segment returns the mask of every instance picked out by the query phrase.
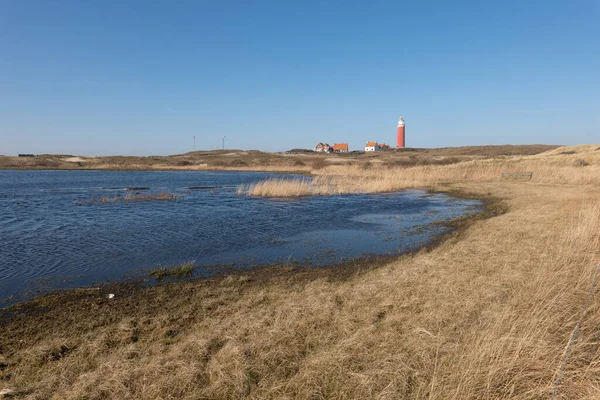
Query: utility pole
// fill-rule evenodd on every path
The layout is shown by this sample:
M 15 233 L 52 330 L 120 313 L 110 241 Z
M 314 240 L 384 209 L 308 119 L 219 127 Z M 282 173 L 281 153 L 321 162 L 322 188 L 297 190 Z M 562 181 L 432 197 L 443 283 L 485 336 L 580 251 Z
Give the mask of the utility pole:
M 196 151 L 196 148 L 195 135 L 193 136 L 194 144 L 194 151 Z
M 224 151 L 225 147 L 225 140 L 226 136 L 223 136 L 222 143 L 222 148 Z

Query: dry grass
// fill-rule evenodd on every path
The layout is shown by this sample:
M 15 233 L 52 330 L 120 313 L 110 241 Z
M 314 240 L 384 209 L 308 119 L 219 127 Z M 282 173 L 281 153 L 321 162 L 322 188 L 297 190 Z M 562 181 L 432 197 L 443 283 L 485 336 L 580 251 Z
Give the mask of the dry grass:
M 239 193 L 246 193 L 253 196 L 278 197 L 287 197 L 313 195 L 325 195 L 345 193 L 375 193 L 395 191 L 406 188 L 423 187 L 433 187 L 450 182 L 502 182 L 502 172 L 533 172 L 530 183 L 551 184 L 600 184 L 600 152 L 595 145 L 584 145 L 571 148 L 562 148 L 533 156 L 467 161 L 445 165 L 430 165 L 406 167 L 375 165 L 370 164 L 366 169 L 364 164 L 346 165 L 332 165 L 312 171 L 316 178 L 311 182 L 307 180 L 272 179 L 249 186 L 240 188 Z
M 578 178 L 572 167 L 531 159 L 522 160 L 535 172 L 551 171 L 559 174 L 529 182 L 500 181 L 495 175 L 504 162 L 479 172 L 469 166 L 451 165 L 429 180 L 442 189 L 453 189 L 501 197 L 508 212 L 490 219 L 478 221 L 432 250 L 404 256 L 394 262 L 342 279 L 315 273 L 285 273 L 263 280 L 233 275 L 221 280 L 178 283 L 134 290 L 122 287 L 110 301 L 103 290 L 74 292 L 42 298 L 22 307 L 21 312 L 5 317 L 0 334 L 0 389 L 7 388 L 27 399 L 217 399 L 234 398 L 279 399 L 371 398 L 384 399 L 547 399 L 551 395 L 566 348 L 581 313 L 600 257 L 600 205 L 597 182 L 592 175 Z M 570 354 L 556 399 L 600 398 L 600 287 L 596 287 Z M 442 179 L 461 174 L 470 171 L 469 179 L 443 184 Z M 411 176 L 426 177 L 415 171 L 398 176 L 404 186 Z M 356 168 L 355 174 L 372 172 Z
M 246 195 L 258 197 L 299 197 L 315 195 L 328 195 L 345 193 L 342 189 L 336 185 L 329 183 L 333 180 L 326 178 L 321 178 L 317 177 L 312 179 L 308 178 L 301 179 L 291 178 L 272 178 L 253 184 L 239 186 L 237 191 L 238 195 Z M 322 184 L 317 183 L 322 181 Z
M 53 155 L 45 154 L 30 158 L 0 156 L 0 169 L 53 169 L 86 170 L 195 170 L 288 171 L 300 171 L 307 172 L 327 167 L 332 164 L 352 164 L 361 163 L 366 160 L 397 165 L 417 165 L 444 164 L 450 162 L 513 155 L 511 156 L 536 154 L 558 147 L 543 145 L 520 145 L 518 146 L 479 146 L 433 149 L 406 149 L 398 151 L 370 153 L 332 154 L 318 154 L 313 152 L 299 151 L 288 153 L 269 153 L 252 150 L 248 151 L 234 150 L 200 151 L 177 155 L 140 157 L 128 156 L 93 156 Z

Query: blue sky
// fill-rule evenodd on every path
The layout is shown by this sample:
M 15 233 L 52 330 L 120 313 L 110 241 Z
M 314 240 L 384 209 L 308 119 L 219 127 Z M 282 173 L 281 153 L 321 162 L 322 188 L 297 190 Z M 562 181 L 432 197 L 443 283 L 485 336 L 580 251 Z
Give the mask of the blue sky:
M 600 0 L 542 1 L 260 1 L 111 0 L 69 1 L 0 0 L 0 154 L 33 153 L 164 155 L 193 151 L 193 135 L 198 149 L 215 149 L 226 135 L 225 147 L 273 151 L 313 147 L 318 141 L 349 142 L 351 150 L 361 148 L 368 139 L 393 144 L 398 116 L 405 116 L 408 147 L 543 143 L 558 144 L 599 143 L 600 135 Z

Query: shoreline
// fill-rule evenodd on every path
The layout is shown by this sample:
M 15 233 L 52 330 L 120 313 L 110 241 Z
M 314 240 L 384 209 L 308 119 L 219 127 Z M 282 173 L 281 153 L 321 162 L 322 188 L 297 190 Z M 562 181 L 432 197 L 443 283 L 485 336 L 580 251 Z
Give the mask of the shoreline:
M 0 386 L 24 397 L 77 399 L 88 398 L 366 398 L 547 398 L 555 389 L 556 369 L 565 364 L 559 395 L 570 398 L 596 397 L 600 383 L 597 355 L 600 298 L 585 299 L 600 258 L 600 202 L 598 198 L 600 148 L 596 144 L 551 151 L 541 156 L 405 168 L 334 166 L 315 172 L 321 176 L 354 178 L 363 190 L 423 188 L 487 200 L 488 208 L 475 219 L 454 221 L 456 229 L 424 249 L 387 259 L 382 258 L 346 266 L 318 268 L 274 268 L 230 274 L 207 280 L 178 281 L 145 287 L 124 284 L 110 287 L 116 296 L 109 300 L 106 288 L 60 292 L 15 306 L 0 328 Z M 504 172 L 533 171 L 530 181 L 504 180 L 499 176 Z M 566 364 L 562 358 L 569 343 L 571 352 Z M 576 325 L 579 336 L 571 340 Z
M 285 152 L 263 152 L 256 150 L 220 150 L 208 151 L 202 150 L 181 154 L 161 156 L 80 156 L 61 154 L 39 154 L 33 157 L 21 157 L 0 155 L 0 170 L 65 170 L 158 171 L 209 171 L 233 170 L 246 171 L 279 171 L 285 173 L 292 171 L 301 171 L 306 173 L 329 166 L 350 165 L 384 164 L 390 166 L 446 165 L 464 161 L 487 159 L 497 157 L 530 156 L 558 148 L 558 145 L 533 145 L 522 145 L 471 146 L 452 148 L 441 148 L 419 149 L 408 148 L 404 150 L 367 153 L 360 151 L 349 153 L 320 153 L 312 151 L 296 150 Z
M 429 193 L 443 193 L 455 198 L 483 201 L 480 211 L 460 216 L 443 222 L 428 224 L 427 226 L 436 225 L 445 227 L 451 231 L 437 235 L 426 244 L 416 249 L 392 255 L 384 254 L 369 254 L 330 265 L 316 266 L 303 266 L 299 260 L 292 265 L 269 264 L 247 269 L 224 268 L 221 272 L 217 271 L 222 265 L 205 266 L 216 273 L 206 277 L 178 278 L 168 278 L 163 281 L 157 280 L 149 285 L 147 276 L 137 278 L 130 280 L 119 280 L 112 282 L 102 282 L 88 286 L 63 289 L 54 289 L 36 296 L 17 301 L 0 308 L 0 326 L 8 322 L 5 313 L 12 314 L 15 310 L 32 307 L 38 303 L 43 304 L 56 301 L 61 302 L 72 296 L 76 297 L 88 292 L 92 297 L 96 296 L 96 292 L 101 295 L 125 291 L 129 293 L 138 293 L 146 288 L 165 285 L 194 284 L 201 282 L 219 284 L 222 280 L 243 276 L 248 277 L 248 282 L 259 282 L 263 283 L 273 278 L 290 278 L 296 274 L 307 280 L 324 278 L 344 280 L 361 272 L 386 265 L 406 256 L 410 256 L 423 251 L 431 251 L 455 235 L 459 235 L 470 226 L 473 222 L 503 214 L 506 210 L 502 205 L 503 199 L 487 195 L 466 192 L 462 190 L 448 187 L 446 189 L 432 188 L 420 188 Z
M 35 168 L 6 168 L 0 167 L 0 171 L 74 171 L 81 172 L 92 171 L 115 172 L 247 172 L 249 173 L 254 172 L 263 173 L 284 174 L 303 175 L 312 176 L 312 171 L 292 169 L 287 170 L 283 169 L 278 170 L 274 170 L 255 168 L 247 168 L 243 169 L 234 167 L 230 168 L 203 168 L 199 169 L 189 168 L 49 168 L 45 167 Z

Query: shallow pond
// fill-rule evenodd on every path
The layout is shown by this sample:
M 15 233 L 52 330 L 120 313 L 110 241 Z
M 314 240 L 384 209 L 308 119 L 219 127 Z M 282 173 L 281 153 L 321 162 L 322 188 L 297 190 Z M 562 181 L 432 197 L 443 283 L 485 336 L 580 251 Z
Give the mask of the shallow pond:
M 389 194 L 329 196 L 282 200 L 237 196 L 237 185 L 258 181 L 275 175 L 262 173 L 213 172 L 0 171 L 0 305 L 54 289 L 89 285 L 100 282 L 143 277 L 153 268 L 193 261 L 197 266 L 195 276 L 209 275 L 226 268 L 243 269 L 265 264 L 298 263 L 308 266 L 324 266 L 367 255 L 394 254 L 416 249 L 449 228 L 434 223 L 479 210 L 482 202 L 413 190 Z M 94 198 L 124 196 L 133 186 L 140 195 L 163 191 L 182 195 L 177 201 L 124 202 L 83 204 Z

